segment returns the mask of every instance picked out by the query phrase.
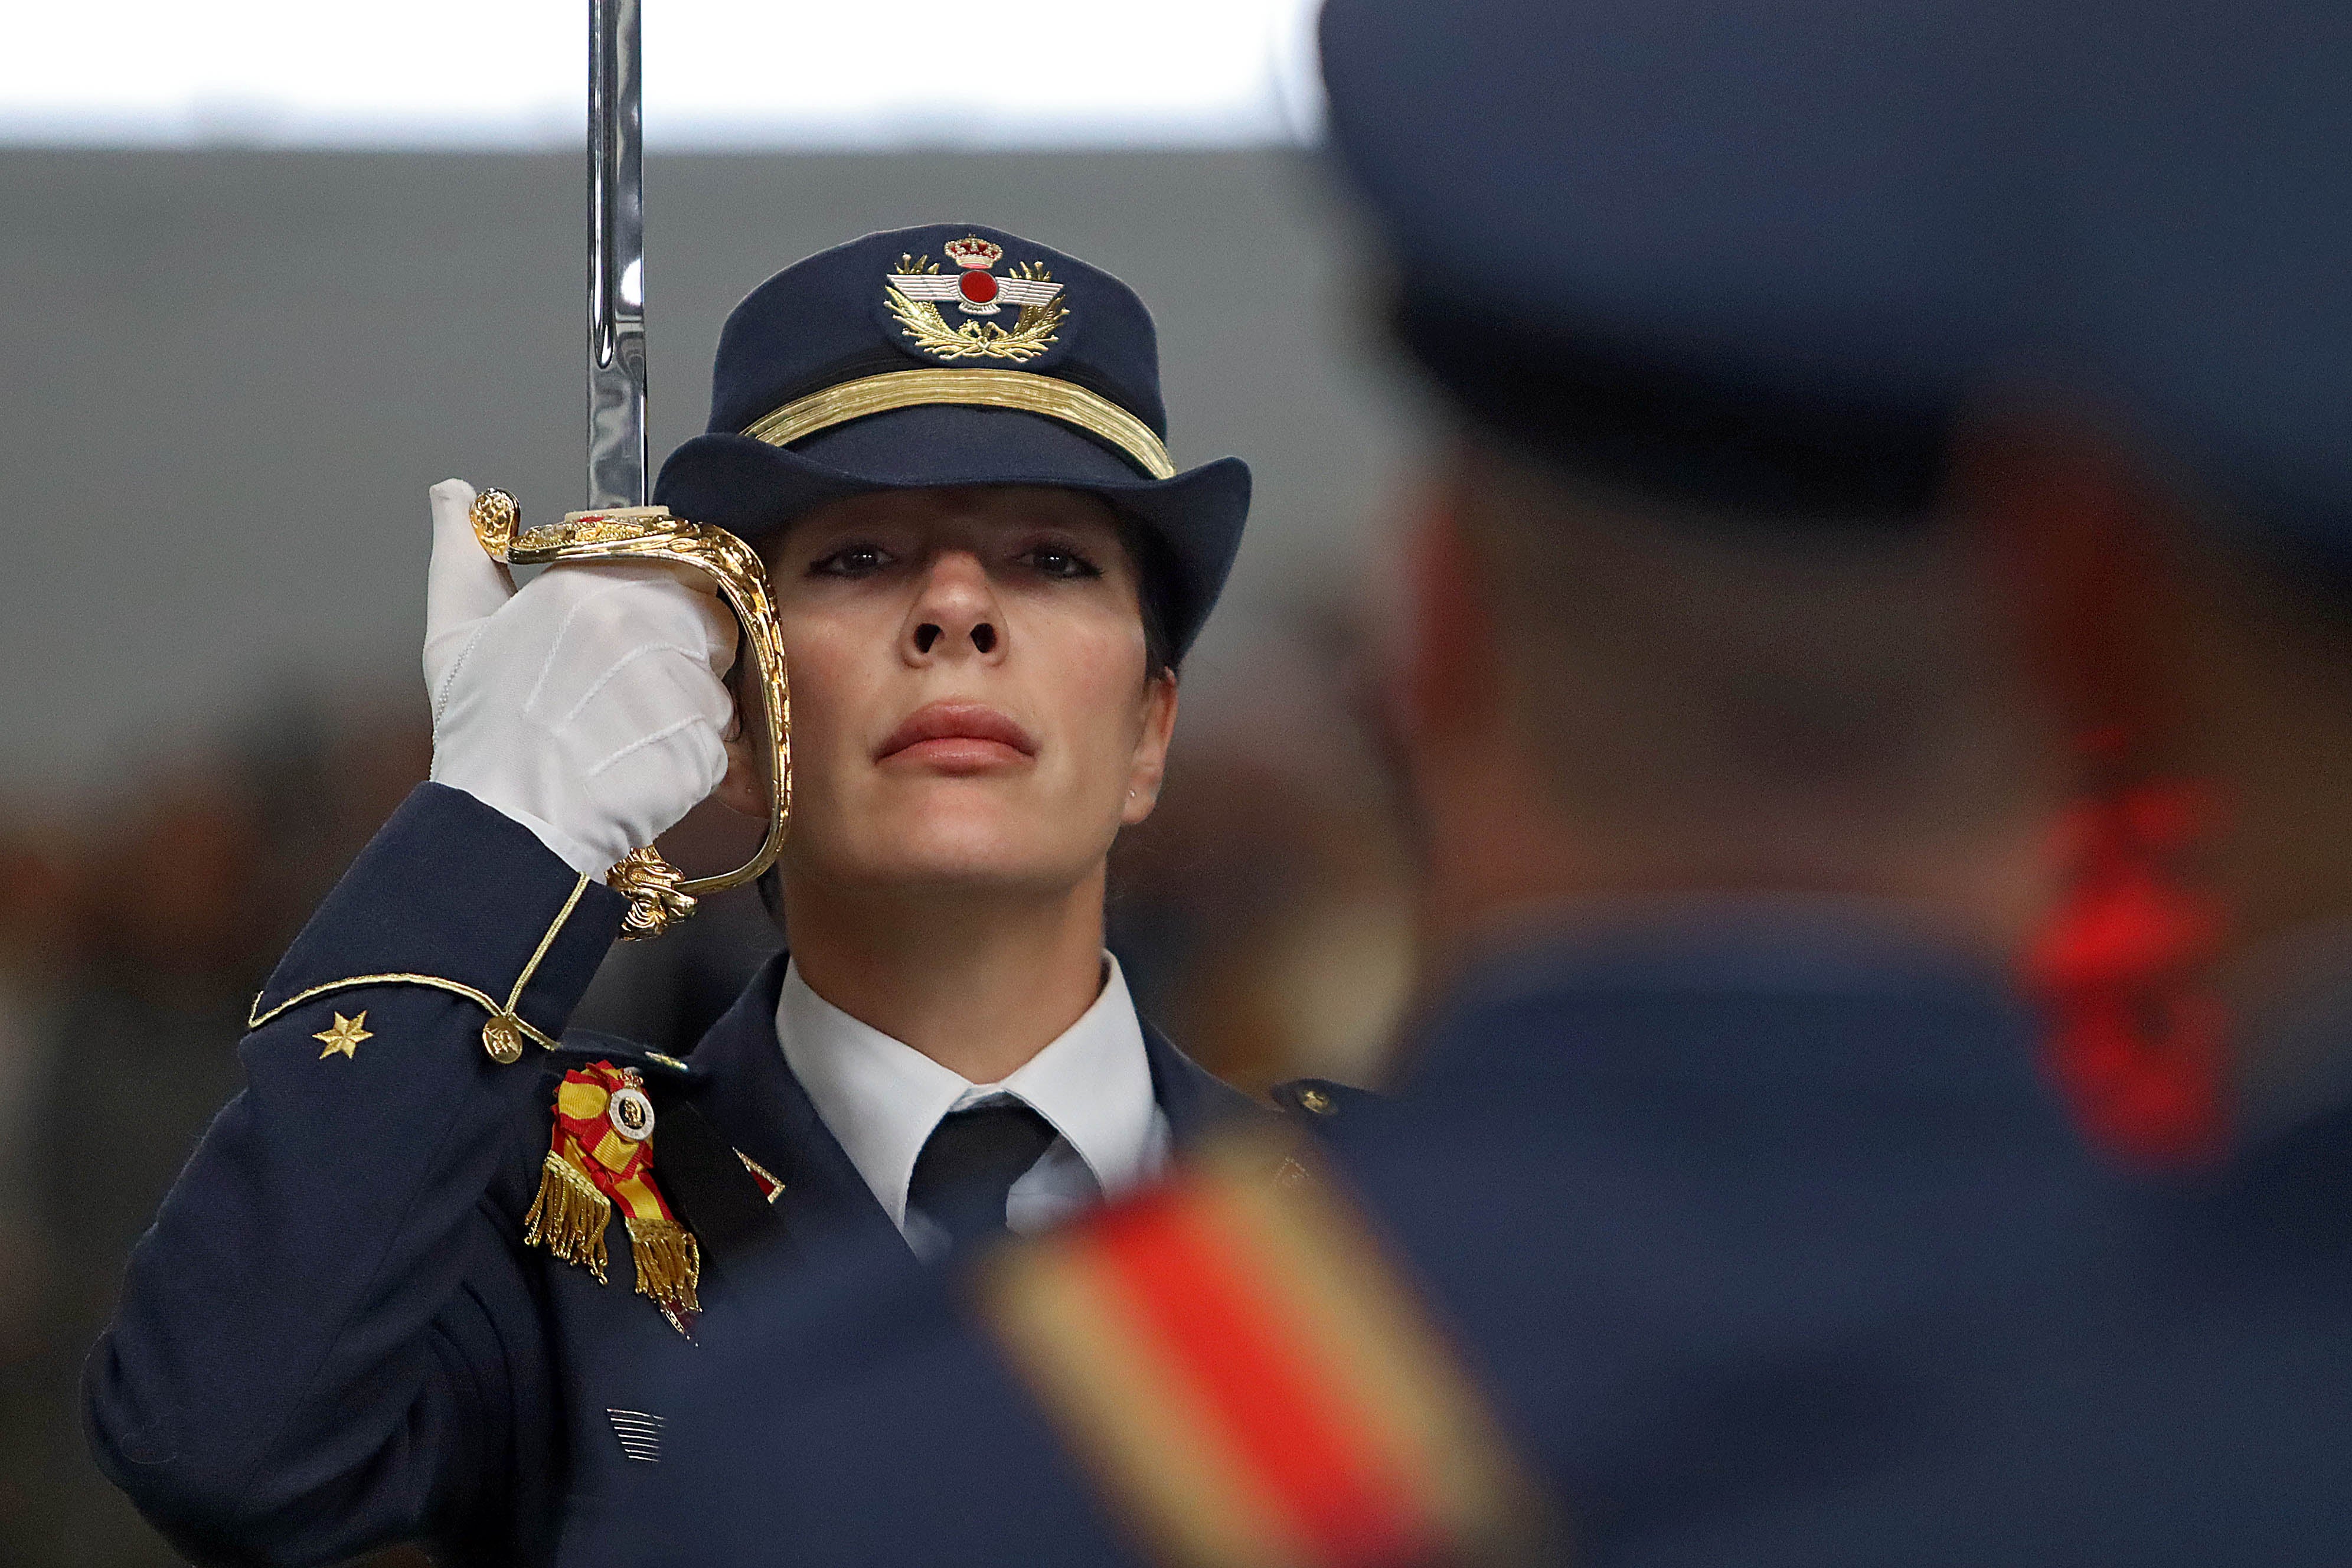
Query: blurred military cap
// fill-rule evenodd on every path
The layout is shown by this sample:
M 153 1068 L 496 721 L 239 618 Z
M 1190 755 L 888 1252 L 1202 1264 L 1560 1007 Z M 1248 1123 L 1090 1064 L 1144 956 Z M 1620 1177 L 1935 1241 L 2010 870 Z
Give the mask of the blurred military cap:
M 1321 31 L 1333 142 L 1396 268 L 1396 322 L 1406 347 L 1477 417 L 1580 466 L 1752 511 L 1885 513 L 1924 506 L 1937 486 L 1949 415 L 1971 392 L 2031 378 L 2122 412 L 2153 449 L 2189 466 L 2256 529 L 2352 572 L 2352 11 L 2320 0 L 2130 0 L 2030 13 L 2011 0 L 1471 0 L 1440 8 L 1388 0 L 1328 0 Z
M 2032 297 L 2049 318 L 2037 325 L 2058 342 L 2059 373 L 2137 425 L 2147 447 L 2188 469 L 2229 505 L 2225 521 L 2256 530 L 2352 584 L 2352 7 L 2310 0 L 2144 0 L 2091 7 L 2066 24 L 2065 90 L 2054 101 L 2047 205 L 2063 240 L 2052 247 Z
M 2016 97 L 2029 91 L 2005 6 L 1778 0 L 1473 0 L 1440 8 L 1390 0 L 1329 0 L 1320 28 L 1334 146 L 1392 254 L 1401 332 L 1412 351 L 1480 417 L 1532 437 L 1578 462 L 1753 510 L 1882 511 L 1916 507 L 1934 488 L 1944 413 L 1981 366 L 2006 348 L 2008 250 L 2017 240 Z

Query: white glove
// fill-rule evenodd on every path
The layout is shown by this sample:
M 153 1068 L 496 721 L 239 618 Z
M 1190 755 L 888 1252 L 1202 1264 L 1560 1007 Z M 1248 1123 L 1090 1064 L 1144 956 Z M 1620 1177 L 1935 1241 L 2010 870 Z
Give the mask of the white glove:
M 423 664 L 433 714 L 433 780 L 468 793 L 528 828 L 577 871 L 599 879 L 630 850 L 648 844 L 717 788 L 728 765 L 723 742 L 735 718 L 732 699 L 720 679 L 733 660 L 737 627 L 721 601 L 654 565 L 557 565 L 518 592 L 509 574 L 480 548 L 467 515 L 476 491 L 452 479 L 430 489 L 434 528 Z

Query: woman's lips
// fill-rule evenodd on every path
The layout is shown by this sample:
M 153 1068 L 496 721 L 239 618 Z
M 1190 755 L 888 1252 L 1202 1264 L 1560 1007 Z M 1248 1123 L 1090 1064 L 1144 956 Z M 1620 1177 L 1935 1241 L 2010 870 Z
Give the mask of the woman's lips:
M 876 752 L 877 763 L 897 760 L 916 762 L 941 771 L 959 773 L 981 771 L 1035 756 L 1036 742 L 1021 725 L 997 710 L 979 702 L 944 700 L 928 704 L 907 717 Z

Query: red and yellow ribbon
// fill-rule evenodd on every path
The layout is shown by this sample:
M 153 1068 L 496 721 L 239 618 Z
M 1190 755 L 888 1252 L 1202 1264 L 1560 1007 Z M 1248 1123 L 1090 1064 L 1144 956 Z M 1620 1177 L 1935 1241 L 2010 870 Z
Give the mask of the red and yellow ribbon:
M 1415 1568 L 1433 1563 L 1556 1563 L 1559 1538 L 1484 1402 L 1361 1217 L 1330 1184 L 1247 1143 L 1215 1153 L 1180 1181 L 1102 1210 L 1074 1226 L 1001 1253 L 981 1281 L 983 1316 L 1038 1397 L 1163 1563 L 1190 1568 Z
M 631 1244 L 636 1292 L 650 1298 L 684 1331 L 698 1310 L 699 1253 L 696 1239 L 676 1218 L 654 1181 L 651 1128 L 643 1139 L 624 1136 L 610 1113 L 614 1096 L 642 1089 L 635 1073 L 602 1061 L 567 1073 L 556 1094 L 553 1131 L 538 1194 L 525 1221 L 525 1242 L 546 1247 L 558 1259 L 588 1268 L 600 1283 L 608 1283 L 605 1236 L 615 1204 L 621 1208 Z

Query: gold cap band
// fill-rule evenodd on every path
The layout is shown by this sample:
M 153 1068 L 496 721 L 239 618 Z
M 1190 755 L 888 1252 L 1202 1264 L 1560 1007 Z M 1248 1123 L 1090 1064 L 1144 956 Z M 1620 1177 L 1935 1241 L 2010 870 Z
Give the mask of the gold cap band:
M 742 433 L 780 447 L 829 427 L 867 416 L 925 405 L 958 405 L 1009 408 L 1054 417 L 1098 437 L 1127 454 L 1153 479 L 1172 479 L 1176 470 L 1162 442 L 1141 420 L 1109 400 L 1075 384 L 1032 373 L 982 368 L 939 368 L 880 374 L 835 384 L 798 399 L 763 416 Z

